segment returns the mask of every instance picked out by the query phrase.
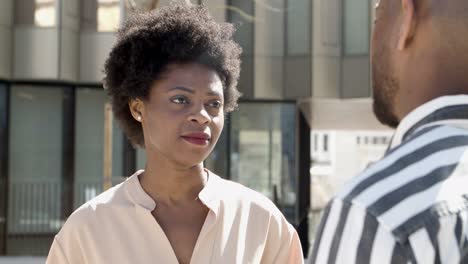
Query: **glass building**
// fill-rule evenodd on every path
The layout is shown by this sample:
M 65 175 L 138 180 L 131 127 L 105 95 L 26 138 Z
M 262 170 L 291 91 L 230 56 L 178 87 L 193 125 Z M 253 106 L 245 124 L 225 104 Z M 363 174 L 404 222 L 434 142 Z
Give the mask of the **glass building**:
M 129 3 L 148 4 L 152 1 L 96 0 L 1 0 L 0 5 L 0 256 L 45 256 L 54 236 L 71 212 L 84 202 L 94 197 L 111 184 L 119 183 L 136 170 L 144 168 L 145 161 L 144 152 L 134 149 L 126 139 L 110 114 L 108 99 L 101 85 L 103 63 L 114 41 L 114 32 L 130 11 Z M 309 229 L 311 146 L 311 129 L 373 128 L 378 127 L 370 112 L 369 39 L 372 16 L 372 0 L 356 0 L 352 2 L 344 0 L 191 0 L 195 4 L 205 4 L 217 20 L 234 23 L 237 28 L 235 38 L 243 47 L 241 79 L 238 86 L 243 95 L 238 110 L 228 117 L 223 134 L 215 150 L 206 162 L 206 166 L 224 177 L 241 183 L 267 195 L 283 212 L 298 231 L 306 255 L 309 245 Z M 159 6 L 167 5 L 168 0 L 159 0 Z

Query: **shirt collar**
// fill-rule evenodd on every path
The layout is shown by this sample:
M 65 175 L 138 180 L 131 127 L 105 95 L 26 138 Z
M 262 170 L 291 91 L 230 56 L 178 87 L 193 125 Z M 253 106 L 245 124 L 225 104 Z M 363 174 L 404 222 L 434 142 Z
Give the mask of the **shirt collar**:
M 459 123 L 468 122 L 468 95 L 456 95 L 452 96 L 445 96 L 434 99 L 418 107 L 408 114 L 400 123 L 395 132 L 390 145 L 390 149 L 392 149 L 400 144 L 411 135 L 423 128 L 432 125 L 452 123 Z
M 217 194 L 218 190 L 219 190 L 218 186 L 220 183 L 220 177 L 207 169 L 204 170 L 207 172 L 208 176 L 207 184 L 205 186 L 201 191 L 198 196 L 201 202 L 204 204 L 217 215 L 218 213 L 219 206 L 220 202 L 220 198 Z
M 126 189 L 131 201 L 136 205 L 140 206 L 146 209 L 146 210 L 153 211 L 156 206 L 156 204 L 154 200 L 146 193 L 140 183 L 139 179 L 139 175 L 140 175 L 145 171 L 143 170 L 139 170 L 127 179 Z
M 136 205 L 142 207 L 147 210 L 153 211 L 156 206 L 156 202 L 146 193 L 140 183 L 138 178 L 145 170 L 139 170 L 127 179 L 126 190 L 129 196 L 131 201 Z M 198 197 L 203 204 L 204 204 L 212 211 L 217 215 L 219 207 L 219 197 L 217 194 L 217 186 L 220 180 L 219 176 L 206 169 L 205 170 L 208 176 L 207 182 L 205 186 L 198 195 Z

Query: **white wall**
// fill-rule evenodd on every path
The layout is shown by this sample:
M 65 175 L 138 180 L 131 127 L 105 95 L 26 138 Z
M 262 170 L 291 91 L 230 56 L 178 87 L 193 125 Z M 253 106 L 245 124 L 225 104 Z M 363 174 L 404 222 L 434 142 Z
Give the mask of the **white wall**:
M 312 186 L 317 193 L 311 193 L 312 197 L 313 207 L 317 209 L 323 208 L 334 193 L 340 190 L 345 184 L 364 170 L 369 164 L 382 158 L 384 154 L 393 131 L 389 129 L 385 131 L 375 130 L 314 130 L 311 135 L 311 157 L 314 161 L 311 168 L 311 174 L 314 184 L 319 186 Z M 324 151 L 324 137 L 326 134 L 328 138 L 328 150 Z M 379 142 L 372 142 L 377 138 L 381 139 L 382 137 L 386 138 L 387 143 Z

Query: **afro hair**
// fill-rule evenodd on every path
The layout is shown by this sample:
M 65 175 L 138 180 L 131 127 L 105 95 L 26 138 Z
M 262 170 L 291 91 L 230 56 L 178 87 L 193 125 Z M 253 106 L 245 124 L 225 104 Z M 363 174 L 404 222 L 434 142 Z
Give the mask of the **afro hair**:
M 237 89 L 237 83 L 240 71 L 240 59 L 241 49 L 239 45 L 233 41 L 234 27 L 228 23 L 217 23 L 209 14 L 205 6 L 173 3 L 169 5 L 150 12 L 132 14 L 117 33 L 117 39 L 104 66 L 104 86 L 110 95 L 114 114 L 131 143 L 144 148 L 144 138 L 141 124 L 135 120 L 131 114 L 128 104 L 130 100 L 138 98 L 146 100 L 153 83 L 160 78 L 170 64 L 198 63 L 213 69 L 219 76 L 223 84 L 224 101 L 224 111 L 227 113 L 235 110 L 240 93 Z

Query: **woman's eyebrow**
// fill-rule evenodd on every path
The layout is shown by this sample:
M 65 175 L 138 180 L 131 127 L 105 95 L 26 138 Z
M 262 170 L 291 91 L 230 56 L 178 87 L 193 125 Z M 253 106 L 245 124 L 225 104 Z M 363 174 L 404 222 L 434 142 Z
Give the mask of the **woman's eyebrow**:
M 175 86 L 177 87 L 173 87 L 169 89 L 168 90 L 168 91 L 172 91 L 177 90 L 186 92 L 191 94 L 195 94 L 195 91 L 192 89 L 186 87 L 180 86 Z M 217 91 L 208 91 L 206 94 L 210 96 L 221 96 L 222 94 Z
M 189 93 L 194 94 L 195 92 L 195 91 L 189 88 L 184 87 L 180 86 L 175 86 L 177 87 L 170 88 L 169 91 L 178 90 L 184 91 Z

